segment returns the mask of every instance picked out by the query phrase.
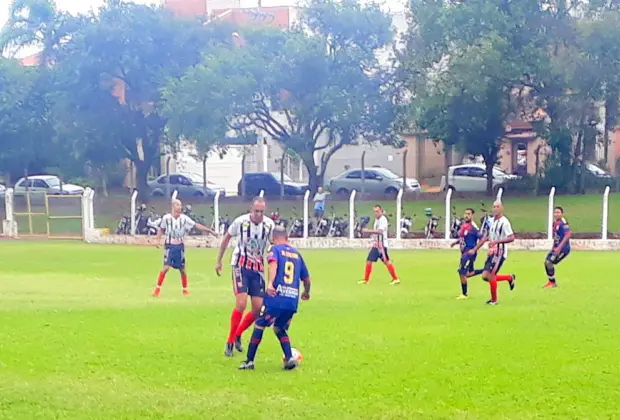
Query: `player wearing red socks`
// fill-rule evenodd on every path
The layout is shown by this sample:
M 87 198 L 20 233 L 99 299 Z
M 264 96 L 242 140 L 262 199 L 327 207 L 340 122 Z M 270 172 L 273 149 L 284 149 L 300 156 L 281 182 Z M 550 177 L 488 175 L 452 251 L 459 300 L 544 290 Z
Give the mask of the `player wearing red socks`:
M 259 315 L 263 302 L 263 295 L 265 291 L 264 270 L 264 255 L 270 244 L 275 223 L 269 218 L 264 216 L 266 205 L 263 197 L 255 197 L 252 203 L 251 212 L 234 220 L 224 237 L 220 246 L 215 268 L 217 275 L 221 275 L 223 257 L 232 237 L 238 237 L 231 260 L 233 288 L 236 302 L 230 320 L 230 327 L 224 354 L 228 357 L 232 357 L 234 348 L 243 353 L 241 339 L 242 333 L 251 326 Z M 243 316 L 247 303 L 248 295 L 251 299 L 251 311 Z
M 394 285 L 401 284 L 396 272 L 394 266 L 389 257 L 388 250 L 388 228 L 389 224 L 381 205 L 375 205 L 374 210 L 375 220 L 373 230 L 364 229 L 364 232 L 370 233 L 373 241 L 373 245 L 368 255 L 366 263 L 364 279 L 358 282 L 358 284 L 365 284 L 369 283 L 372 270 L 373 263 L 380 259 L 385 265 L 392 279 L 390 284 Z
M 166 275 L 170 268 L 176 269 L 180 270 L 183 295 L 189 295 L 187 274 L 185 268 L 184 239 L 187 234 L 195 227 L 200 230 L 215 235 L 218 235 L 211 229 L 193 221 L 190 217 L 182 214 L 182 201 L 174 199 L 172 203 L 171 213 L 164 215 L 161 220 L 156 239 L 158 249 L 161 243 L 161 235 L 165 233 L 164 250 L 164 262 L 163 267 L 159 274 L 156 287 L 153 293 L 153 297 L 159 297 Z
M 516 277 L 514 274 L 508 275 L 498 274 L 508 255 L 508 244 L 514 241 L 515 237 L 509 220 L 503 214 L 503 205 L 499 200 L 493 203 L 493 212 L 494 216 L 490 227 L 488 236 L 479 242 L 475 249 L 476 252 L 484 243 L 489 242 L 489 249 L 487 258 L 482 275 L 483 280 L 487 281 L 490 287 L 491 299 L 485 303 L 489 305 L 497 305 L 497 284 L 501 281 L 508 281 L 511 290 L 514 290 Z

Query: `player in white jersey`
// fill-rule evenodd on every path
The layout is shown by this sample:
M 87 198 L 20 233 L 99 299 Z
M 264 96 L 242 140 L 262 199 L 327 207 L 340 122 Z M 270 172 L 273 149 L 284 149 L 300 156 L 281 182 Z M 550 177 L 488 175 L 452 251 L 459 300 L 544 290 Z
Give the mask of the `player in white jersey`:
M 368 255 L 365 268 L 365 274 L 364 279 L 358 282 L 358 284 L 368 284 L 370 280 L 370 276 L 372 271 L 372 265 L 380 259 L 386 266 L 392 278 L 391 285 L 401 284 L 395 270 L 394 266 L 389 257 L 388 250 L 388 229 L 389 223 L 380 204 L 374 207 L 375 222 L 372 230 L 364 229 L 364 232 L 371 234 L 372 241 L 372 247 Z
M 263 197 L 255 197 L 253 201 L 250 213 L 241 216 L 234 220 L 224 237 L 220 246 L 215 269 L 218 276 L 222 273 L 222 259 L 232 237 L 238 238 L 231 259 L 233 288 L 236 304 L 231 316 L 229 335 L 225 346 L 225 356 L 233 357 L 233 347 L 243 353 L 241 338 L 242 333 L 253 324 L 260 314 L 263 303 L 263 295 L 265 291 L 264 270 L 264 256 L 271 243 L 273 230 L 275 226 L 274 221 L 265 216 L 266 205 Z M 247 298 L 249 294 L 251 301 L 251 310 L 244 316 L 242 316 L 247 306 Z
M 197 223 L 190 218 L 182 213 L 182 205 L 181 200 L 172 200 L 171 212 L 163 216 L 160 222 L 156 242 L 159 248 L 162 235 L 164 235 L 164 260 L 163 267 L 159 274 L 156 287 L 153 293 L 155 297 L 159 296 L 166 275 L 170 268 L 178 269 L 181 274 L 181 281 L 184 295 L 189 295 L 187 275 L 185 268 L 184 240 L 186 235 L 195 227 L 200 230 L 218 236 L 215 232 L 207 227 Z
M 497 305 L 497 283 L 500 281 L 508 281 L 511 290 L 514 290 L 516 277 L 514 274 L 504 275 L 498 273 L 508 256 L 508 244 L 514 241 L 515 238 L 510 221 L 503 214 L 504 207 L 500 200 L 493 203 L 493 218 L 489 230 L 488 236 L 482 239 L 475 248 L 471 252 L 475 253 L 484 243 L 488 242 L 489 246 L 488 254 L 482 275 L 483 280 L 487 281 L 490 285 L 491 299 L 485 303 L 492 305 Z

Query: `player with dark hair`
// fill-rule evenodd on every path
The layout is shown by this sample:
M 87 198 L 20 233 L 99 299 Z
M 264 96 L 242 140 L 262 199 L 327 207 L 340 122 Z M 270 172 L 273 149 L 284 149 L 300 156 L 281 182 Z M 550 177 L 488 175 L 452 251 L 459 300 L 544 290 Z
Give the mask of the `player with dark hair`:
M 474 269 L 474 264 L 477 258 L 477 252 L 470 253 L 470 251 L 475 249 L 479 239 L 479 231 L 473 220 L 475 212 L 472 208 L 467 208 L 464 213 L 463 222 L 459 231 L 459 239 L 451 244 L 451 248 L 460 244 L 461 257 L 459 267 L 457 271 L 461 281 L 461 294 L 456 299 L 463 300 L 468 299 L 468 278 L 481 274 L 484 270 L 480 269 L 478 270 Z
M 374 205 L 375 222 L 372 230 L 363 228 L 363 232 L 370 233 L 373 241 L 372 247 L 368 255 L 366 263 L 364 279 L 358 282 L 358 284 L 368 284 L 370 280 L 370 276 L 372 271 L 372 264 L 380 260 L 384 263 L 392 279 L 390 285 L 396 285 L 400 284 L 400 280 L 397 275 L 393 264 L 390 259 L 388 252 L 388 228 L 389 224 L 381 205 Z
M 543 286 L 546 288 L 553 288 L 557 287 L 557 284 L 555 276 L 555 266 L 565 259 L 569 254 L 571 250 L 570 242 L 571 234 L 570 228 L 564 217 L 564 211 L 562 207 L 558 206 L 554 208 L 553 239 L 553 248 L 547 255 L 545 261 L 545 268 L 548 278 L 548 282 Z
M 269 251 L 267 258 L 268 264 L 268 276 L 267 294 L 264 300 L 264 311 L 256 322 L 248 350 L 246 361 L 237 369 L 244 370 L 253 370 L 255 357 L 265 329 L 273 325 L 275 334 L 279 341 L 285 357 L 285 363 L 284 368 L 289 371 L 297 366 L 297 360 L 293 358 L 291 345 L 287 330 L 294 315 L 297 311 L 301 285 L 303 281 L 304 289 L 300 299 L 307 301 L 310 297 L 310 288 L 311 284 L 308 270 L 300 253 L 288 243 L 286 229 L 280 226 L 275 226 L 273 233 L 274 244 Z
M 234 249 L 231 262 L 233 287 L 235 298 L 235 307 L 231 315 L 230 328 L 225 349 L 225 356 L 233 357 L 233 347 L 242 352 L 241 334 L 251 326 L 259 314 L 262 306 L 265 283 L 263 275 L 264 269 L 264 255 L 271 242 L 271 237 L 275 225 L 273 221 L 264 215 L 266 208 L 265 200 L 261 197 L 255 197 L 252 202 L 251 212 L 235 219 L 224 236 L 219 249 L 215 270 L 218 276 L 221 275 L 223 257 L 232 237 L 237 237 L 237 242 Z M 244 316 L 248 295 L 251 299 L 251 310 Z
M 184 240 L 186 235 L 195 227 L 200 230 L 217 236 L 216 232 L 211 229 L 196 222 L 186 215 L 182 213 L 182 204 L 180 200 L 174 199 L 171 203 L 171 212 L 163 216 L 159 225 L 156 240 L 157 248 L 161 243 L 161 237 L 165 234 L 164 247 L 164 260 L 163 267 L 159 274 L 155 290 L 153 292 L 153 297 L 158 297 L 167 274 L 170 268 L 179 270 L 181 274 L 182 291 L 184 295 L 189 295 L 187 274 L 185 268 L 185 255 Z
M 508 248 L 507 244 L 514 242 L 515 236 L 510 221 L 503 214 L 503 205 L 501 201 L 495 201 L 493 204 L 493 218 L 489 230 L 488 236 L 480 240 L 474 249 L 468 252 L 473 255 L 484 243 L 488 242 L 489 248 L 487 257 L 482 275 L 482 278 L 489 283 L 491 295 L 491 299 L 485 303 L 489 305 L 497 305 L 497 286 L 499 281 L 507 281 L 512 291 L 515 287 L 516 276 L 514 274 L 508 275 L 498 274 L 508 256 Z

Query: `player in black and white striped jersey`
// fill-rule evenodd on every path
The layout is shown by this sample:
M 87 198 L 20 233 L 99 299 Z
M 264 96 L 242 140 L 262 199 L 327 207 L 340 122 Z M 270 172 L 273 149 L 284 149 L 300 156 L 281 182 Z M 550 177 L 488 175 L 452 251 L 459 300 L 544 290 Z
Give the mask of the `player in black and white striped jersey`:
M 241 337 L 242 333 L 253 324 L 255 319 L 259 316 L 263 303 L 263 295 L 265 290 L 264 271 L 264 258 L 271 241 L 275 223 L 269 218 L 265 216 L 266 204 L 262 197 L 255 197 L 252 203 L 251 212 L 241 216 L 234 220 L 224 237 L 220 246 L 215 269 L 218 276 L 222 273 L 222 260 L 230 241 L 233 237 L 237 238 L 231 261 L 233 287 L 236 303 L 231 316 L 230 328 L 225 350 L 225 355 L 229 357 L 233 356 L 233 346 L 240 352 L 243 352 Z M 244 316 L 242 316 L 247 306 L 247 298 L 249 294 L 251 301 L 251 310 Z
M 488 242 L 489 246 L 488 254 L 482 275 L 483 280 L 487 281 L 490 285 L 491 299 L 485 303 L 492 305 L 497 305 L 497 285 L 498 281 L 508 281 L 511 290 L 514 290 L 516 277 L 514 274 L 504 275 L 498 273 L 508 256 L 508 244 L 514 241 L 515 238 L 510 221 L 503 214 L 504 207 L 500 200 L 493 203 L 493 218 L 489 230 L 489 234 L 477 244 L 476 251 L 485 243 Z
M 195 227 L 200 230 L 217 236 L 216 232 L 211 229 L 196 222 L 189 217 L 182 213 L 182 204 L 180 200 L 174 199 L 171 204 L 171 212 L 163 216 L 160 222 L 156 242 L 158 248 L 161 243 L 161 238 L 164 234 L 164 261 L 162 270 L 160 271 L 156 287 L 153 293 L 153 297 L 158 297 L 166 275 L 170 268 L 178 269 L 181 274 L 181 281 L 184 295 L 189 295 L 187 275 L 185 268 L 185 256 L 184 241 L 187 234 Z

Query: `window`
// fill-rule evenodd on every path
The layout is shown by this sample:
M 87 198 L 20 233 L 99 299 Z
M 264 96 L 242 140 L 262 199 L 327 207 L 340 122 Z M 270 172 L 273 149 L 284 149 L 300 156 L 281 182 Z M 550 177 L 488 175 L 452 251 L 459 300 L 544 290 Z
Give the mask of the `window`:
M 359 170 L 353 170 L 355 171 L 351 171 L 346 177 L 348 179 L 361 179 L 361 171 Z
M 468 176 L 470 175 L 468 167 L 462 167 L 454 169 L 453 174 L 453 176 Z
M 397 179 L 401 178 L 401 177 L 397 175 L 390 170 L 385 168 L 381 168 L 376 170 L 374 172 L 385 179 Z
M 170 175 L 170 184 L 173 185 L 180 185 L 181 183 L 180 176 L 176 175 Z
M 50 178 L 45 180 L 46 181 L 42 181 L 46 186 L 41 188 L 48 188 L 48 186 L 54 188 L 60 188 L 60 179 L 55 177 L 54 178 Z
M 183 176 L 177 176 L 180 185 L 188 186 L 192 186 L 193 185 L 191 181 L 187 178 Z
M 48 187 L 48 186 L 45 181 L 38 179 L 34 180 L 33 179 L 32 184 L 33 188 L 38 188 L 47 189 Z
M 374 171 L 366 171 L 368 170 L 364 171 L 364 176 L 366 180 L 375 180 L 381 174 L 378 174 Z
M 475 167 L 471 167 L 469 170 L 469 176 L 479 178 L 484 178 L 486 174 L 486 172 L 484 169 Z
M 168 177 L 166 176 L 161 176 L 157 181 L 158 184 L 166 184 L 168 179 Z

